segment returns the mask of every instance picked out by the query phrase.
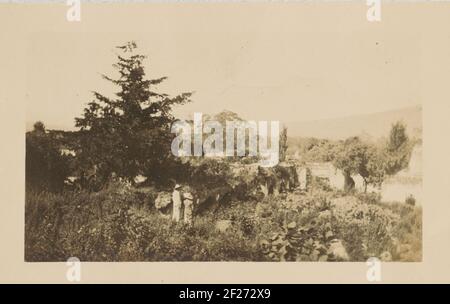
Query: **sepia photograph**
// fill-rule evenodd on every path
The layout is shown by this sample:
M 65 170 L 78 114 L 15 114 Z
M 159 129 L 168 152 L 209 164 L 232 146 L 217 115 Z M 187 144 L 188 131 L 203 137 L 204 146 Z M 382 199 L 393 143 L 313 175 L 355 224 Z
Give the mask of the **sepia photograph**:
M 257 6 L 240 9 L 224 6 L 192 20 L 191 13 L 200 7 L 144 5 L 134 17 L 145 16 L 138 27 L 82 32 L 70 31 L 42 31 L 29 33 L 24 58 L 27 65 L 26 84 L 24 261 L 29 262 L 64 262 L 71 258 L 90 262 L 363 262 L 374 259 L 384 262 L 422 262 L 422 209 L 428 208 L 422 192 L 422 142 L 421 53 L 418 37 L 413 31 L 367 27 L 324 25 L 309 15 L 314 8 L 303 3 L 289 8 Z M 82 18 L 90 18 L 88 10 Z

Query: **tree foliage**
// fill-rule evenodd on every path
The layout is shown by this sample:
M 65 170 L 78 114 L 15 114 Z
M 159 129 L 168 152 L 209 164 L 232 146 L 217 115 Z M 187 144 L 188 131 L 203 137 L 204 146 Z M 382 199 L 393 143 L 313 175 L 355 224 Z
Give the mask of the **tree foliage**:
M 333 160 L 338 149 L 340 145 L 339 142 L 327 139 L 309 138 L 288 138 L 289 150 L 294 151 L 298 151 L 299 155 L 301 155 L 302 160 L 306 162 L 328 162 Z
M 81 147 L 80 162 L 87 170 L 94 167 L 97 176 L 102 179 L 106 179 L 114 172 L 117 176 L 132 180 L 137 174 L 143 174 L 151 178 L 158 179 L 164 172 L 164 164 L 171 160 L 170 146 L 173 136 L 170 132 L 171 124 L 175 119 L 171 113 L 173 106 L 189 102 L 191 93 L 183 93 L 174 97 L 155 91 L 155 87 L 168 78 L 147 79 L 143 63 L 146 57 L 136 53 L 137 46 L 135 42 L 130 42 L 123 46 L 118 46 L 117 63 L 112 66 L 120 73 L 117 80 L 103 74 L 103 78 L 119 88 L 114 98 L 110 98 L 98 92 L 93 92 L 95 99 L 89 103 L 81 117 L 76 119 L 76 124 L 82 134 L 80 143 Z
M 33 126 L 34 128 L 33 130 L 34 134 L 45 134 L 46 130 L 44 123 L 42 121 L 39 121 L 35 122 Z
M 407 167 L 410 159 L 412 149 L 412 145 L 406 132 L 406 127 L 402 122 L 398 122 L 392 125 L 388 141 L 386 145 L 384 156 L 386 164 L 386 174 L 392 175 Z
M 393 152 L 397 151 L 407 144 L 409 139 L 406 133 L 406 126 L 401 122 L 396 122 L 396 123 L 392 125 L 390 132 L 389 139 L 387 147 L 388 151 Z
M 335 166 L 343 171 L 346 181 L 346 189 L 351 181 L 350 177 L 355 174 L 359 174 L 364 180 L 366 188 L 370 184 L 380 186 L 386 175 L 392 175 L 407 167 L 411 156 L 412 145 L 406 133 L 406 127 L 402 122 L 398 122 L 392 125 L 388 141 L 382 145 L 378 145 L 362 141 L 359 137 L 353 137 L 346 140 L 339 144 L 337 149 L 333 149 L 335 153 L 333 160 Z
M 61 154 L 58 144 L 55 140 L 46 134 L 44 125 L 41 121 L 34 124 L 34 131 L 26 133 L 26 181 L 27 187 L 40 190 L 58 191 L 63 188 L 64 182 L 69 173 L 69 168 L 67 158 Z
M 280 132 L 279 147 L 279 158 L 280 162 L 281 162 L 285 161 L 287 153 L 288 145 L 287 127 L 283 127 L 282 131 Z
M 344 141 L 334 159 L 334 165 L 343 171 L 347 184 L 352 175 L 359 174 L 364 180 L 366 188 L 368 184 L 381 184 L 384 177 L 384 166 L 381 154 L 376 147 L 362 141 L 357 137 L 353 137 Z

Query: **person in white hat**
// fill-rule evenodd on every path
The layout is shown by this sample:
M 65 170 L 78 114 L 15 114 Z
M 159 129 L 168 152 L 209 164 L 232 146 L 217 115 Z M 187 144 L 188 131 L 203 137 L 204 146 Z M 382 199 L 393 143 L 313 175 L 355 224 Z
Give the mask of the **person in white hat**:
M 176 184 L 174 188 L 174 190 L 172 194 L 173 210 L 172 218 L 175 222 L 179 222 L 181 217 L 182 199 L 180 190 L 182 185 Z

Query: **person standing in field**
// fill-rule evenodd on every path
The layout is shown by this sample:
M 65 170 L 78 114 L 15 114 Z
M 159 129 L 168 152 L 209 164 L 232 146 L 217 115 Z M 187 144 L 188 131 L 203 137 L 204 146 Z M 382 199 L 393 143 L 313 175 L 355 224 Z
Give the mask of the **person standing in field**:
M 172 194 L 173 209 L 172 220 L 176 222 L 179 222 L 181 218 L 182 198 L 180 190 L 182 185 L 176 184 L 174 188 L 174 190 Z
M 191 192 L 187 192 L 183 194 L 184 214 L 184 223 L 190 226 L 192 226 L 193 222 L 193 214 L 194 202 L 194 198 Z

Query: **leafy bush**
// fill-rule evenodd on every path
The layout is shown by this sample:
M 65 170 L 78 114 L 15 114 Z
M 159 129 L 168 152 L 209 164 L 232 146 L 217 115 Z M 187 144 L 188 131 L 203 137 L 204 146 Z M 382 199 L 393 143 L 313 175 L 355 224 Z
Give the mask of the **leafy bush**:
M 289 193 L 284 196 L 269 196 L 260 201 L 233 201 L 213 212 L 209 211 L 196 216 L 193 227 L 172 223 L 169 217 L 161 216 L 153 206 L 156 190 L 136 189 L 117 182 L 96 193 L 90 193 L 85 191 L 56 193 L 28 191 L 26 199 L 25 257 L 27 261 L 62 261 L 74 255 L 85 261 L 341 261 L 345 260 L 363 261 L 372 256 L 381 257 L 387 253 L 396 261 L 416 261 L 421 259 L 421 209 L 404 204 L 383 204 L 370 200 L 371 195 L 357 196 L 344 196 L 316 189 L 305 193 Z M 216 229 L 217 220 L 227 220 L 231 225 L 225 230 Z M 338 243 L 342 252 L 335 250 Z
M 345 204 L 336 204 L 333 213 L 336 219 L 336 223 L 339 228 L 339 233 L 346 244 L 349 254 L 356 260 L 362 261 L 373 256 L 378 256 L 392 245 L 392 229 L 400 217 L 388 209 L 383 208 L 377 205 L 363 203 L 359 200 L 355 198 L 347 197 Z
M 357 192 L 353 195 L 355 195 L 357 199 L 364 203 L 369 204 L 379 204 L 381 201 L 381 194 L 379 193 L 373 192 L 367 193 L 361 192 Z
M 41 190 L 43 189 L 51 191 L 61 191 L 64 185 L 64 181 L 69 174 L 69 166 L 68 157 L 61 155 L 59 150 L 58 143 L 48 136 L 44 131 L 40 132 L 33 131 L 26 134 L 26 183 L 27 187 Z
M 139 192 L 115 184 L 97 193 L 79 192 L 68 192 L 61 194 L 31 192 L 27 194 L 26 213 L 26 242 L 25 257 L 27 261 L 62 261 L 73 255 L 85 261 L 189 261 L 194 260 L 209 261 L 232 260 L 264 260 L 257 243 L 252 237 L 250 228 L 243 225 L 234 225 L 230 231 L 222 233 L 214 229 L 216 219 L 210 215 L 199 217 L 193 227 L 176 224 L 158 214 L 156 210 L 148 207 L 147 199 Z
M 415 196 L 409 195 L 405 200 L 405 202 L 406 204 L 411 206 L 415 206 L 416 200 L 414 197 Z
M 261 235 L 266 235 L 262 240 L 262 246 L 270 259 L 275 260 L 322 261 L 333 261 L 344 259 L 333 254 L 333 243 L 343 244 L 350 260 L 355 261 L 365 261 L 369 257 L 375 256 L 379 257 L 386 251 L 394 250 L 395 238 L 394 229 L 398 224 L 400 216 L 397 212 L 373 202 L 368 203 L 353 196 L 337 197 L 329 201 L 330 194 L 326 192 L 314 191 L 302 196 L 293 195 L 282 201 L 276 199 L 272 202 L 264 204 L 258 208 L 260 214 L 266 214 L 270 216 L 261 217 Z

